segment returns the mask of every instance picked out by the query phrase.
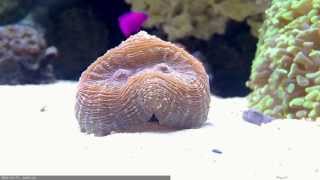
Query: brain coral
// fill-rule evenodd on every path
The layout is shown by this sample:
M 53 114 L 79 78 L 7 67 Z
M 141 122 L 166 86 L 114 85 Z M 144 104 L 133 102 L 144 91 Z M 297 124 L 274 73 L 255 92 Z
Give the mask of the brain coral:
M 225 30 L 226 22 L 230 19 L 237 21 L 243 21 L 247 19 L 250 26 L 254 27 L 253 32 L 258 26 L 262 19 L 260 17 L 268 6 L 270 1 L 271 0 L 195 0 L 128 0 L 126 1 L 132 5 L 133 10 L 148 12 L 150 17 L 146 24 L 147 27 L 151 27 L 155 26 L 163 29 L 167 33 L 170 40 L 191 36 L 202 39 L 209 39 L 210 36 L 216 33 L 223 34 Z
M 268 115 L 279 118 L 308 118 L 315 119 L 320 116 L 320 31 L 319 27 L 320 13 L 320 0 L 275 0 L 271 8 L 266 11 L 266 20 L 261 29 L 257 52 L 252 67 L 251 77 L 247 84 L 253 91 L 249 96 L 249 105 L 253 108 L 258 110 Z
M 77 95 L 77 101 L 75 106 L 77 119 L 83 132 L 92 133 L 98 136 L 106 135 L 113 131 L 127 132 L 134 131 L 170 130 L 177 129 L 192 128 L 201 126 L 207 119 L 210 101 L 208 76 L 201 62 L 188 53 L 183 49 L 171 43 L 162 40 L 145 32 L 141 32 L 132 36 L 118 46 L 110 50 L 100 57 L 83 72 L 80 79 Z
M 57 51 L 54 47 L 47 47 L 46 42 L 42 34 L 30 26 L 24 25 L 10 25 L 6 26 L 0 26 L 0 84 L 39 83 L 50 82 L 54 79 L 51 65 L 50 60 L 56 55 Z

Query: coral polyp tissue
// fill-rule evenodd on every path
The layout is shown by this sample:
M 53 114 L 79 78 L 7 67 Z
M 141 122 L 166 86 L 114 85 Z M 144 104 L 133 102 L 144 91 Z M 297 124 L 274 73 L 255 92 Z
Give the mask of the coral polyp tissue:
M 146 12 L 150 17 L 146 24 L 147 27 L 158 27 L 168 34 L 168 38 L 171 40 L 177 39 L 189 36 L 193 36 L 202 39 L 209 39 L 212 34 L 223 34 L 225 31 L 226 24 L 228 20 L 245 21 L 252 27 L 252 32 L 254 33 L 259 25 L 262 21 L 262 16 L 266 8 L 267 8 L 271 0 L 195 0 L 127 0 L 127 2 L 131 4 L 133 10 L 142 11 Z
M 260 38 L 255 58 L 252 67 L 251 77 L 247 84 L 253 91 L 249 96 L 249 106 L 266 114 L 278 118 L 304 118 L 317 119 L 320 115 L 320 31 L 319 27 L 320 19 L 320 0 L 274 0 L 271 8 L 266 11 L 266 19 L 260 31 Z
M 91 133 L 97 136 L 102 136 L 110 134 L 112 132 L 126 132 L 165 131 L 200 127 L 207 119 L 210 100 L 208 76 L 201 62 L 184 50 L 171 43 L 150 35 L 142 31 L 132 36 L 118 46 L 108 51 L 100 57 L 83 72 L 80 78 L 76 99 L 76 117 L 78 121 L 82 132 Z

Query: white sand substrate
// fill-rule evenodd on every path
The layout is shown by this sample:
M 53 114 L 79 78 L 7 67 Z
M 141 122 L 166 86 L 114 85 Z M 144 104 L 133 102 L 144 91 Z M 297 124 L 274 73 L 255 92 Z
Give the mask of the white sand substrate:
M 114 134 L 104 137 L 94 137 L 80 132 L 74 113 L 76 82 L 60 82 L 48 85 L 0 86 L 0 175 L 156 175 L 170 175 L 172 180 L 211 180 L 215 179 L 224 180 L 240 179 L 247 180 L 271 180 L 275 179 L 306 180 L 320 180 L 320 123 L 316 122 L 296 120 L 276 120 L 271 123 L 259 126 L 245 122 L 242 118 L 242 111 L 246 109 L 246 98 L 234 98 L 224 99 L 213 97 L 208 121 L 202 128 L 185 130 L 169 133 L 122 133 Z

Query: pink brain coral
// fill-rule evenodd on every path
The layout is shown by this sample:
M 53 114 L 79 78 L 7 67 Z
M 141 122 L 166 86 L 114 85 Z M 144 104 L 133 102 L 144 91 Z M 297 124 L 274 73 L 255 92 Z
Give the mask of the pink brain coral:
M 146 32 L 140 32 L 98 58 L 97 61 L 90 65 L 82 75 L 80 79 L 77 95 L 76 110 L 76 116 L 83 132 L 92 133 L 98 136 L 106 135 L 113 131 L 147 131 L 181 129 L 199 127 L 206 121 L 208 112 L 210 99 L 208 77 L 202 64 L 191 55 L 184 50 L 171 43 L 163 41 L 156 37 L 148 35 Z M 155 119 L 159 122 L 151 121 Z

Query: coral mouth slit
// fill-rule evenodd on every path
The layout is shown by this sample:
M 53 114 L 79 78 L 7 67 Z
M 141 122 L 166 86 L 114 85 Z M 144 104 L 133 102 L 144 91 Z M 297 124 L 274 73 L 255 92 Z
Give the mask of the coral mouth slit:
M 149 120 L 147 121 L 151 123 L 155 123 L 159 124 L 159 121 L 157 117 L 153 114 Z

